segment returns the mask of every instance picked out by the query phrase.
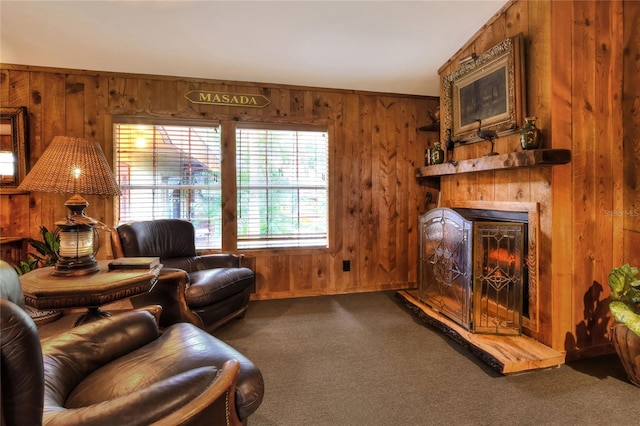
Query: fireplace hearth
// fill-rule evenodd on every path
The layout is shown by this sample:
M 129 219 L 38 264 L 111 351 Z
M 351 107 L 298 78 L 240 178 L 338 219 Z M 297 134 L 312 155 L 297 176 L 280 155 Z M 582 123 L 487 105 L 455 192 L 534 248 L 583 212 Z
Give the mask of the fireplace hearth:
M 526 313 L 528 306 L 522 302 L 528 298 L 527 237 L 528 213 L 521 212 L 459 208 L 461 209 L 435 208 L 420 217 L 420 243 L 419 300 L 471 332 L 512 335 L 522 333 L 522 312 Z
M 459 200 L 449 200 L 440 208 L 431 210 L 421 216 L 418 231 L 420 258 L 417 289 L 399 291 L 396 297 L 423 322 L 438 329 L 502 374 L 508 374 L 557 366 L 564 363 L 565 355 L 538 341 L 539 323 L 539 266 L 540 262 L 539 235 L 540 213 L 538 203 Z M 519 228 L 523 226 L 521 250 L 519 238 L 511 234 L 510 223 Z M 475 233 L 480 229 L 487 231 L 478 238 Z M 468 287 L 456 287 L 465 283 Z M 492 271 L 500 274 L 487 274 Z

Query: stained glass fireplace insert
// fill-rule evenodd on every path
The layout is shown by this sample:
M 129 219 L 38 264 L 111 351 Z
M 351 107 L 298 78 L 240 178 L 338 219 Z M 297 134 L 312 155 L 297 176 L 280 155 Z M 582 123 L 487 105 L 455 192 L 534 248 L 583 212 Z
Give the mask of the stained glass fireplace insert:
M 478 333 L 509 334 L 521 334 L 523 290 L 526 286 L 527 275 L 524 263 L 526 258 L 527 213 L 482 210 L 437 208 L 431 210 L 420 217 L 420 247 L 419 296 L 421 301 L 468 330 Z

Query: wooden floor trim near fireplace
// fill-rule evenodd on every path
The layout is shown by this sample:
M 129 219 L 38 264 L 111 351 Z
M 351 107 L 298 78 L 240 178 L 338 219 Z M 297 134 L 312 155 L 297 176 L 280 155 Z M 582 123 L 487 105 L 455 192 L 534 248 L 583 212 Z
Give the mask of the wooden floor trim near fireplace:
M 475 355 L 502 374 L 507 374 L 559 366 L 565 362 L 565 355 L 550 348 L 535 340 L 523 335 L 516 336 L 493 335 L 472 333 L 420 302 L 416 290 L 405 290 L 396 293 L 397 297 L 424 322 L 437 328 L 459 343 L 466 347 Z

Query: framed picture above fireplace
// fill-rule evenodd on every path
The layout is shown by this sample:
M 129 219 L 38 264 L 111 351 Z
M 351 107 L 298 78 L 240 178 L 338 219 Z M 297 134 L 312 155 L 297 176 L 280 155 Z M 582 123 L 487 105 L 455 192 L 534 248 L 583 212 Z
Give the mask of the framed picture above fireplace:
M 480 126 L 484 130 L 492 130 L 501 135 L 514 132 L 522 121 L 525 107 L 523 43 L 523 36 L 519 34 L 504 41 L 478 56 L 472 54 L 459 69 L 443 77 L 443 89 L 444 123 L 446 129 L 452 129 L 452 138 L 460 143 L 481 141 L 475 134 Z

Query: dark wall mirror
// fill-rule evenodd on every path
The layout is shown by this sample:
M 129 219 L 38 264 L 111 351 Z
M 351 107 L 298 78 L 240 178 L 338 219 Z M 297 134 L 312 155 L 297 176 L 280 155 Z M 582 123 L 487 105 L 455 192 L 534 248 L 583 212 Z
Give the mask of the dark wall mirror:
M 26 107 L 8 107 L 2 106 L 0 109 L 0 193 L 7 193 L 19 192 L 17 188 L 21 181 L 25 177 L 27 170 L 27 137 L 26 114 Z

